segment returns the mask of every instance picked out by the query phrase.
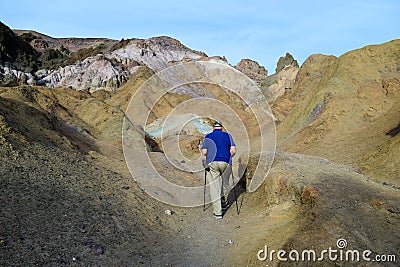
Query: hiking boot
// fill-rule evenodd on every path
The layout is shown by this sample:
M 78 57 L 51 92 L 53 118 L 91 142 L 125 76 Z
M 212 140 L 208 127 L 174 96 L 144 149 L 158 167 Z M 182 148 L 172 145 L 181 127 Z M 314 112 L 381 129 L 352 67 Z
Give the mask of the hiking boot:
M 218 220 L 218 219 L 222 219 L 223 217 L 222 213 L 221 215 L 219 215 L 213 214 L 213 217 Z

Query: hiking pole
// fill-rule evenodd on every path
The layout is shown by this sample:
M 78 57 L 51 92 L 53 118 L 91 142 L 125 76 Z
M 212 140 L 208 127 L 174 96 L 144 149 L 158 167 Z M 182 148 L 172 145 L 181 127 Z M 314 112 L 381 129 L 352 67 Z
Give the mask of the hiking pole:
M 206 199 L 206 182 L 207 172 L 207 168 L 204 168 L 204 182 L 203 197 L 203 211 L 205 211 Z
M 209 168 L 206 162 L 206 160 L 202 160 L 202 164 L 204 168 L 204 181 L 203 198 L 203 211 L 205 211 L 206 201 L 206 188 L 207 180 L 206 182 L 207 178 L 207 171 L 209 171 Z
M 239 211 L 237 199 L 236 188 L 236 186 L 234 182 L 233 167 L 232 165 L 231 168 L 232 180 L 234 187 L 233 186 L 234 194 L 236 205 L 237 214 L 239 215 Z

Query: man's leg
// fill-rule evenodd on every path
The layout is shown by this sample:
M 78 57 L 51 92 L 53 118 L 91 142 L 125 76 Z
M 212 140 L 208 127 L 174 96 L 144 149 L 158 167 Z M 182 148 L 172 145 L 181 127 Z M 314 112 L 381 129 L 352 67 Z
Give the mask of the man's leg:
M 227 206 L 229 201 L 228 199 L 230 190 L 230 183 L 231 167 L 228 163 L 224 162 L 220 162 L 220 168 L 222 175 L 222 181 L 221 194 L 223 202 L 223 206 Z
M 230 187 L 230 180 L 232 173 L 232 168 L 227 162 L 226 164 L 226 168 L 222 175 L 223 183 L 223 195 L 227 198 L 231 188 Z
M 222 208 L 220 198 L 221 200 L 221 174 L 218 162 L 211 162 L 210 165 L 210 173 L 211 179 L 209 183 L 210 185 L 210 195 L 212 202 L 214 215 L 222 215 Z

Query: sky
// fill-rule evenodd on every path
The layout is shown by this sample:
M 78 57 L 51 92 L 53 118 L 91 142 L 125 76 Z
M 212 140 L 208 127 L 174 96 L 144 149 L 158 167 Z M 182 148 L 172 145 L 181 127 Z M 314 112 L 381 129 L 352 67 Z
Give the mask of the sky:
M 307 57 L 313 54 L 322 54 L 339 56 L 349 51 L 372 44 L 378 44 L 400 38 L 400 0 L 337 0 L 333 1 L 291 0 L 282 1 L 222 0 L 185 1 L 147 0 L 143 1 L 127 0 L 99 0 L 95 1 L 73 0 L 66 1 L 42 0 L 14 0 L 0 2 L 0 21 L 13 29 L 29 29 L 55 37 L 105 37 L 119 40 L 123 38 L 147 38 L 163 35 L 176 38 L 189 48 L 205 52 L 209 56 L 225 56 L 231 65 L 235 65 L 243 58 L 248 58 L 256 61 L 267 69 L 269 74 L 274 74 L 278 58 L 289 52 L 301 65 Z

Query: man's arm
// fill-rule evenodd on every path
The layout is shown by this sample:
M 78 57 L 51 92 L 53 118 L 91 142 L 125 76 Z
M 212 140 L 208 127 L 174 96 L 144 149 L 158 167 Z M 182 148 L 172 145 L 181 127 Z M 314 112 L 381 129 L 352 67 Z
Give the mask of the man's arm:
M 236 146 L 232 146 L 231 145 L 230 150 L 231 157 L 235 156 L 236 152 Z
M 229 134 L 228 134 L 230 141 L 231 146 L 230 147 L 230 153 L 231 157 L 234 157 L 236 153 L 236 145 L 234 141 L 233 140 L 232 136 Z

